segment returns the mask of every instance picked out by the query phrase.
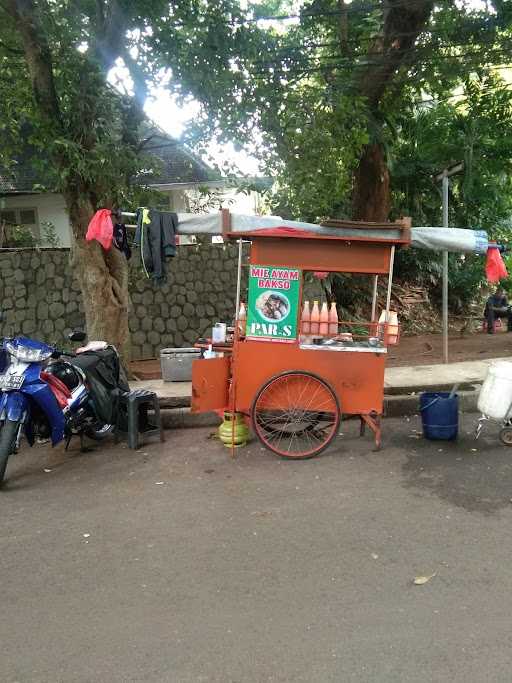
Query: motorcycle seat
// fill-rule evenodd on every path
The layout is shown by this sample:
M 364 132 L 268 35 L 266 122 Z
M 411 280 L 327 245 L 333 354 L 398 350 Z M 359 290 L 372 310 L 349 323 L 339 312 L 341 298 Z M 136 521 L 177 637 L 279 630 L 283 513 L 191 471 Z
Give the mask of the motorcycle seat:
M 90 341 L 86 346 L 80 347 L 76 350 L 76 354 L 80 354 L 89 351 L 99 351 L 104 350 L 108 347 L 108 343 L 103 341 Z

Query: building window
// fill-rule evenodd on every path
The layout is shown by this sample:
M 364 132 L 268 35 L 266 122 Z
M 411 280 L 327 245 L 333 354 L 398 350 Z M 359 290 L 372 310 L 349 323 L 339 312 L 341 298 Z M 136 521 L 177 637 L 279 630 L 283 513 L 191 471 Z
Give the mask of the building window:
M 8 228 L 11 226 L 22 226 L 30 230 L 35 240 L 39 240 L 40 234 L 38 216 L 36 208 L 8 208 L 0 211 L 0 224 Z

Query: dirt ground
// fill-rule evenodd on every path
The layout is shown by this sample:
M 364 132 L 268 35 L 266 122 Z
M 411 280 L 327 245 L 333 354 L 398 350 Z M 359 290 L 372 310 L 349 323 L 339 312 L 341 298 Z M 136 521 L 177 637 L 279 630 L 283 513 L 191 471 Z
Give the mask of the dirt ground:
M 490 358 L 505 357 L 512 355 L 512 335 L 504 331 L 499 331 L 492 335 L 480 332 L 461 337 L 459 334 L 450 336 L 449 341 L 449 362 L 456 362 L 486 359 Z M 437 334 L 403 337 L 397 347 L 389 350 L 387 366 L 429 365 L 443 362 L 442 335 Z
M 502 330 L 490 335 L 479 332 L 462 336 L 457 333 L 450 336 L 449 343 L 449 356 L 450 362 L 469 361 L 512 356 L 512 335 Z M 411 366 L 436 364 L 443 362 L 442 335 L 438 334 L 402 337 L 398 346 L 389 350 L 387 366 Z M 131 370 L 140 379 L 161 379 L 160 361 L 156 359 L 142 361 L 136 361 L 131 364 Z

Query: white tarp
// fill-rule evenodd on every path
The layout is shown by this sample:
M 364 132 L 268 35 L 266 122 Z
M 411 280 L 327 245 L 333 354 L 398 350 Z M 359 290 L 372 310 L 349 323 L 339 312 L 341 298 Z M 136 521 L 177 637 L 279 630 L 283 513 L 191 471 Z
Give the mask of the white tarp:
M 445 250 L 460 253 L 486 253 L 488 245 L 487 235 L 484 231 L 456 228 L 424 227 L 413 227 L 411 231 L 411 247 L 440 251 Z M 378 238 L 383 239 L 383 230 L 339 228 L 328 227 L 304 222 L 286 220 L 276 216 L 261 216 L 230 213 L 231 232 L 241 234 L 259 229 L 283 227 L 293 229 L 312 232 L 320 235 L 333 236 Z M 178 213 L 178 233 L 191 235 L 196 234 L 206 234 L 217 235 L 222 234 L 222 219 L 220 212 L 213 214 L 200 214 Z M 402 231 L 391 228 L 385 231 L 386 237 L 399 240 Z
M 483 231 L 455 228 L 425 227 L 416 227 L 411 229 L 411 245 L 416 248 L 447 251 L 461 253 L 477 253 L 486 254 L 488 247 L 488 240 L 487 233 Z

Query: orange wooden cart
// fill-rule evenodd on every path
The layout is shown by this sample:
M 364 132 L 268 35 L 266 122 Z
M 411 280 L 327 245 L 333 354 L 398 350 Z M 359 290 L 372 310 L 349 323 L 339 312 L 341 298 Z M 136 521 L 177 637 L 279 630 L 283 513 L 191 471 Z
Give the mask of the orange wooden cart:
M 373 277 L 373 302 L 371 315 L 365 326 L 367 333 L 357 338 L 352 344 L 334 343 L 329 346 L 315 345 L 299 334 L 287 343 L 241 335 L 236 324 L 232 353 L 222 357 L 197 360 L 193 362 L 192 412 L 227 411 L 244 414 L 250 422 L 254 433 L 265 446 L 278 455 L 290 458 L 305 458 L 315 456 L 326 448 L 338 432 L 342 415 L 360 416 L 362 436 L 366 424 L 373 430 L 377 450 L 381 445 L 381 418 L 383 409 L 384 373 L 388 342 L 388 325 L 377 325 L 376 295 L 378 275 L 388 276 L 387 321 L 389 313 L 395 249 L 410 242 L 408 222 L 396 224 L 344 224 L 343 235 L 324 235 L 275 229 L 229 234 L 230 238 L 239 240 L 239 282 L 236 307 L 239 311 L 242 240 L 250 242 L 249 265 L 300 270 L 300 304 L 294 312 L 298 319 L 293 321 L 299 330 L 302 305 L 302 288 L 304 273 L 314 271 L 366 274 Z M 361 333 L 361 323 L 340 323 L 340 329 L 357 328 Z M 379 329 L 380 340 L 369 339 L 377 334 Z M 366 237 L 369 227 L 373 237 Z

